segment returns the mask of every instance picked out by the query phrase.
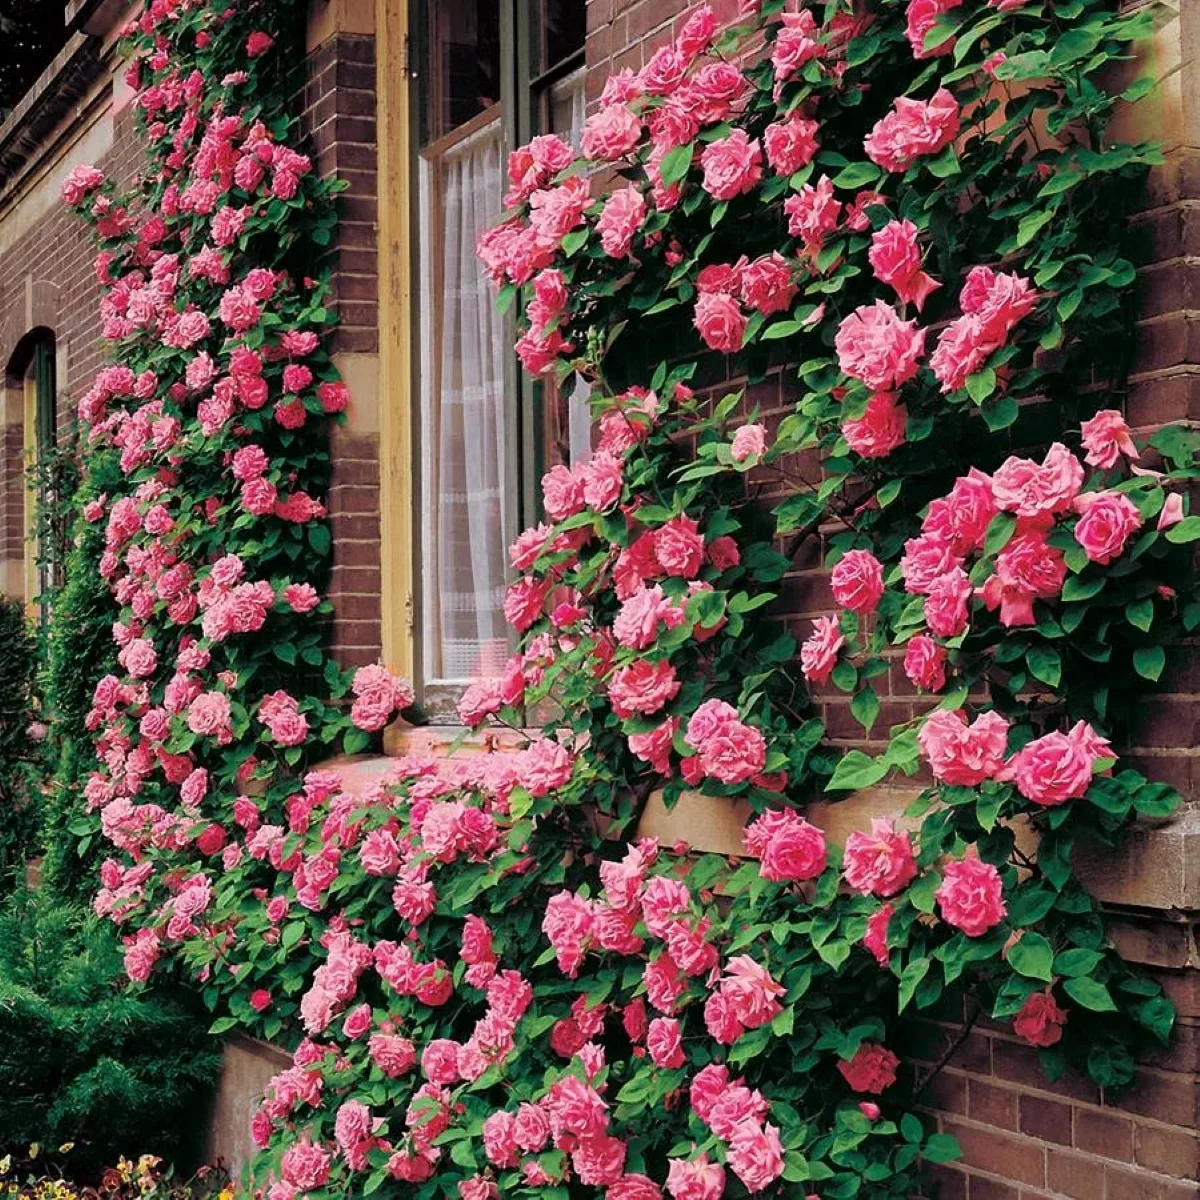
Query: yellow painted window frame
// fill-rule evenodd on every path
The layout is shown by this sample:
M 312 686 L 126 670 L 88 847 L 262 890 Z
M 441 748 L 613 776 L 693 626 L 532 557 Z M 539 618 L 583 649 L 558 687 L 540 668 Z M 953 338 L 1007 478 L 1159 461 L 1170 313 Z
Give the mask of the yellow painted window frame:
M 380 300 L 379 415 L 382 655 L 386 666 L 411 679 L 416 675 L 415 596 L 416 587 L 415 514 L 419 498 L 413 485 L 415 405 L 412 332 L 411 156 L 411 72 L 409 66 L 409 0 L 376 0 L 378 195 L 378 260 Z

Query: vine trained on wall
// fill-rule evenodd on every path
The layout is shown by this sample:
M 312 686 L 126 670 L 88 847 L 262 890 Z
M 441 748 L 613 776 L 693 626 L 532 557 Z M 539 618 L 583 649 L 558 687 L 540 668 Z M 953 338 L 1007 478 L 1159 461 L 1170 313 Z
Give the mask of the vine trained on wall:
M 906 1021 L 920 1011 L 991 1017 L 1040 1050 L 1048 1074 L 1079 1068 L 1109 1090 L 1130 1082 L 1139 1050 L 1169 1040 L 1174 1013 L 1158 987 L 1123 964 L 1071 862 L 1080 838 L 1115 841 L 1133 819 L 1169 816 L 1179 797 L 1119 762 L 1137 689 L 1112 690 L 1111 678 L 1159 680 L 1170 643 L 1197 625 L 1186 493 L 1196 442 L 1175 427 L 1136 439 L 1119 410 L 1131 330 L 1122 200 L 1157 152 L 1107 137 L 1113 107 L 1146 91 L 1108 88 L 1150 21 L 1095 1 L 746 2 L 731 29 L 700 4 L 640 70 L 613 73 L 576 150 L 548 135 L 511 156 L 506 218 L 480 240 L 480 257 L 521 326 L 517 352 L 530 373 L 589 382 L 599 436 L 587 461 L 554 466 L 543 479 L 544 520 L 515 539 L 506 615 L 523 642 L 500 678 L 476 682 L 459 705 L 464 723 L 512 725 L 519 735 L 468 756 L 399 758 L 387 779 L 352 796 L 332 771 L 302 771 L 319 748 L 382 727 L 412 694 L 379 667 L 344 678 L 303 613 L 327 611 L 302 565 L 324 553 L 325 420 L 346 401 L 324 351 L 325 289 L 303 273 L 332 230 L 331 186 L 291 144 L 278 7 L 153 2 L 132 31 L 133 73 L 152 158 L 140 218 L 89 170 L 72 175 L 66 197 L 96 224 L 115 359 L 80 406 L 94 452 L 119 461 L 124 483 L 83 511 L 107 530 L 100 565 L 119 607 L 120 674 L 100 681 L 92 711 L 100 762 L 86 793 L 111 844 L 96 905 L 125 927 L 130 978 L 143 981 L 164 954 L 196 973 L 223 1029 L 239 1027 L 295 1047 L 255 1118 L 254 1188 L 274 1200 L 356 1194 L 701 1200 L 752 1195 L 905 1197 L 920 1162 L 953 1159 L 957 1147 L 917 1114 L 927 1082 L 905 1054 Z M 655 792 L 672 805 L 743 800 L 751 810 L 742 862 L 637 835 L 640 810 Z M 888 782 L 917 799 L 835 846 L 804 814 L 804 802 Z M 831 599 L 797 646 L 787 617 L 791 566 L 823 553 Z M 821 716 L 841 695 L 863 736 L 830 740 Z

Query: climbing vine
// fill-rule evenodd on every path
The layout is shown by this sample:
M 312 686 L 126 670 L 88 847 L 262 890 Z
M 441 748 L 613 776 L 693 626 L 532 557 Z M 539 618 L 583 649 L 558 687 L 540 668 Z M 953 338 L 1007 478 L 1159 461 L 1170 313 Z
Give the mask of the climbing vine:
M 151 167 L 136 210 L 92 169 L 73 172 L 64 192 L 99 234 L 104 328 L 115 357 L 79 406 L 91 449 L 122 476 L 82 514 L 105 531 L 98 564 L 115 600 L 119 670 L 99 681 L 89 715 L 100 758 L 85 795 L 111 845 L 96 906 L 124 927 L 129 977 L 144 982 L 164 956 L 194 973 L 224 1030 L 237 1026 L 295 1047 L 255 1118 L 256 1186 L 273 1200 L 341 1194 L 702 1200 L 750 1194 L 899 1197 L 912 1194 L 919 1162 L 954 1158 L 955 1144 L 917 1116 L 923 1078 L 904 1060 L 905 1021 L 938 1004 L 1010 1025 L 1055 1076 L 1071 1065 L 1110 1090 L 1131 1080 L 1138 1051 L 1169 1039 L 1174 1013 L 1158 988 L 1122 963 L 1071 863 L 1080 838 L 1115 840 L 1133 819 L 1169 816 L 1179 797 L 1121 763 L 1135 689 L 1112 692 L 1111 678 L 1157 682 L 1171 641 L 1197 624 L 1189 551 L 1200 521 L 1186 513 L 1195 439 L 1175 427 L 1139 435 L 1122 416 L 1134 270 L 1122 253 L 1123 201 L 1157 154 L 1106 135 L 1113 108 L 1146 92 L 1105 88 L 1150 20 L 1094 1 L 744 3 L 732 28 L 698 5 L 640 71 L 612 75 L 576 149 L 548 135 L 511 156 L 506 219 L 480 239 L 479 256 L 521 329 L 516 351 L 530 373 L 589 383 L 598 437 L 587 461 L 553 466 L 542 482 L 545 520 L 516 538 L 505 614 L 522 641 L 500 678 L 474 683 L 459 706 L 465 724 L 518 731 L 472 755 L 401 758 L 379 784 L 350 795 L 334 771 L 304 770 L 324 747 L 361 748 L 413 695 L 380 667 L 347 676 L 324 655 L 319 628 L 327 425 L 348 400 L 327 356 L 327 284 L 305 274 L 332 232 L 334 184 L 317 178 L 288 118 L 281 6 L 152 2 L 129 35 Z M 705 796 L 749 806 L 741 863 L 637 836 L 640 809 L 658 791 L 670 806 Z M 805 802 L 889 782 L 912 803 L 835 846 L 805 814 Z M 796 564 L 830 569 L 796 625 Z

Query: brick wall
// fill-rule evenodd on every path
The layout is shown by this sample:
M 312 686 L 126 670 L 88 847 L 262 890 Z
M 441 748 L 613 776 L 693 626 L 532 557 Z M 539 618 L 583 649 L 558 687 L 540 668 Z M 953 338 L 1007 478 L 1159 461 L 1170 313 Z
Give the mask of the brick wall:
M 377 235 L 375 48 L 374 37 L 341 33 L 330 38 L 311 54 L 302 118 L 322 174 L 334 174 L 349 185 L 339 198 L 340 221 L 331 257 L 339 323 L 333 347 L 336 359 L 351 385 L 352 398 L 348 424 L 335 429 L 332 442 L 333 473 L 329 501 L 335 555 L 329 590 L 335 606 L 333 650 L 345 666 L 356 666 L 378 660 L 381 650 L 381 604 L 379 454 L 376 383 L 379 342 Z
M 967 1024 L 961 1011 L 945 1011 L 910 1023 L 903 1048 L 922 1076 L 944 1062 L 923 1096 L 931 1116 L 958 1138 L 964 1152 L 961 1163 L 929 1169 L 926 1194 L 939 1200 L 1186 1200 L 1200 1196 L 1200 961 L 1196 941 L 1200 889 L 1192 888 L 1170 909 L 1150 882 L 1189 854 L 1187 840 L 1177 852 L 1152 832 L 1137 852 L 1147 857 L 1138 882 L 1118 887 L 1097 871 L 1100 895 L 1120 897 L 1109 913 L 1113 937 L 1124 953 L 1158 978 L 1179 1010 L 1176 1043 L 1143 1067 L 1136 1087 L 1113 1098 L 1076 1075 L 1050 1085 L 1039 1067 L 1036 1051 L 986 1019 Z M 1146 188 L 1143 210 L 1134 220 L 1133 242 L 1139 264 L 1139 343 L 1127 407 L 1130 423 L 1142 432 L 1170 421 L 1200 417 L 1200 157 L 1181 137 Z M 1151 777 L 1174 783 L 1189 801 L 1196 793 L 1197 702 L 1200 698 L 1197 657 L 1186 646 L 1176 651 L 1157 693 L 1146 701 L 1124 757 Z M 675 36 L 687 0 L 588 0 L 588 98 L 594 103 L 610 71 L 641 67 L 655 49 Z M 832 609 L 819 536 L 801 546 L 785 583 L 782 619 L 799 639 L 807 635 L 813 618 Z M 873 738 L 885 737 L 888 726 L 914 717 L 914 691 L 898 665 L 875 683 L 883 705 Z M 745 409 L 757 408 L 770 429 L 795 400 L 783 371 L 748 389 Z M 832 741 L 862 744 L 862 729 L 849 714 L 848 697 L 829 687 L 816 692 Z M 735 0 L 712 5 L 727 19 L 738 8 Z M 1137 136 L 1172 137 L 1159 127 Z M 722 392 L 745 381 L 722 380 Z

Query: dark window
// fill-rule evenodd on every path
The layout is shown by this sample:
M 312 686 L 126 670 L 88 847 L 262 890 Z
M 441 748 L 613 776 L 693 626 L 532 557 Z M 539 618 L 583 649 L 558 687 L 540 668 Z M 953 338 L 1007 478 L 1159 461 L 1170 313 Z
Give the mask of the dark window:
M 62 48 L 66 41 L 65 8 L 62 0 L 0 0 L 0 44 L 4 45 L 0 57 L 0 121 L 4 120 Z
M 423 139 L 426 143 L 435 141 L 500 102 L 501 89 L 500 0 L 430 0 L 425 33 L 427 87 L 423 89 L 424 108 Z

